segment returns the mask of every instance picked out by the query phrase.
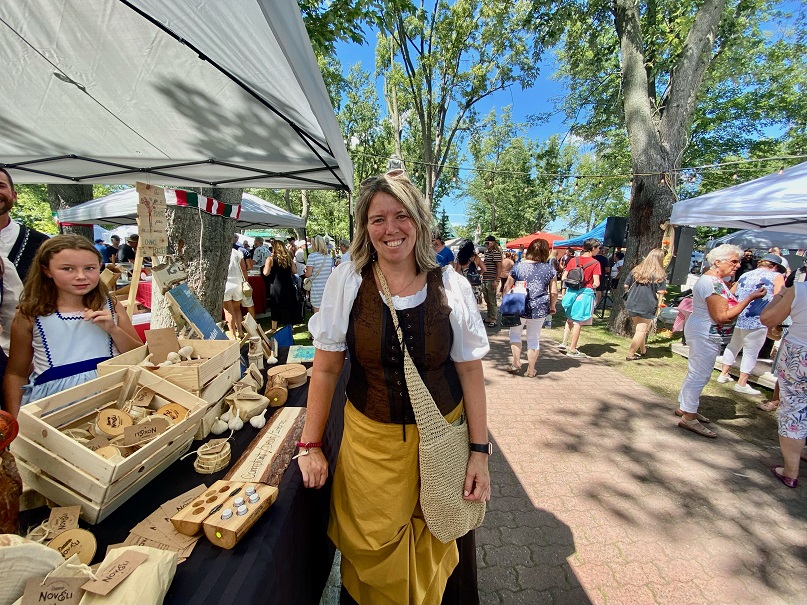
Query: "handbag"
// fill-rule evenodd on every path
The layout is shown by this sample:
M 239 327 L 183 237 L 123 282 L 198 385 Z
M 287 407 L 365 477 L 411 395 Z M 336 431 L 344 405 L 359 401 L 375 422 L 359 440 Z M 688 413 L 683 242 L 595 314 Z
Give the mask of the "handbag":
M 428 529 L 441 542 L 446 543 L 456 539 L 481 525 L 485 517 L 486 503 L 463 500 L 463 493 L 468 460 L 470 455 L 468 426 L 464 415 L 455 423 L 449 424 L 440 412 L 418 371 L 403 341 L 403 336 L 388 285 L 378 265 L 374 263 L 374 269 L 382 287 L 404 357 L 404 371 L 407 388 L 420 436 L 419 451 L 420 481 L 420 503 Z
M 242 293 L 244 297 L 251 297 L 253 293 L 253 289 L 251 285 L 250 285 L 248 281 L 243 281 L 242 284 Z
M 477 270 L 476 264 L 472 260 L 468 267 L 464 271 L 463 269 L 463 274 L 472 286 L 482 286 L 482 279 L 480 274 Z
M 525 281 L 516 281 L 514 287 L 508 293 L 503 296 L 500 307 L 502 315 L 515 315 L 522 316 L 526 311 L 526 306 L 527 290 Z
M 321 265 L 316 272 L 310 277 L 304 277 L 302 285 L 303 290 L 308 291 L 312 289 L 314 281 L 324 267 L 327 257 L 323 257 Z

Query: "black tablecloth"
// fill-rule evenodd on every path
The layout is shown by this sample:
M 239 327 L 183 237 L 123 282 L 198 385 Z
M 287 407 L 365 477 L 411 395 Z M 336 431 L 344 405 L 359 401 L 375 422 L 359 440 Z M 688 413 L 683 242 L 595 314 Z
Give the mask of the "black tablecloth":
M 305 490 L 297 462 L 292 460 L 281 482 L 277 500 L 231 551 L 214 546 L 202 536 L 188 560 L 180 565 L 165 600 L 166 605 L 259 604 L 318 604 L 331 567 L 335 549 L 326 534 L 329 511 L 330 481 L 320 490 Z M 98 525 L 88 527 L 99 541 L 96 562 L 102 559 L 108 545 L 123 542 L 131 528 L 165 502 L 203 483 L 208 486 L 225 475 L 228 469 L 209 475 L 200 475 L 193 470 L 194 456 L 173 464 Z M 342 434 L 346 382 L 350 366 L 347 362 L 338 383 L 323 441 L 323 448 L 333 474 Z M 258 433 L 248 422 L 244 429 L 235 433 L 232 448 L 232 462 L 236 460 Z M 305 407 L 308 385 L 289 391 L 287 406 Z M 29 511 L 23 517 L 25 523 L 35 522 Z M 202 442 L 193 442 L 194 450 Z

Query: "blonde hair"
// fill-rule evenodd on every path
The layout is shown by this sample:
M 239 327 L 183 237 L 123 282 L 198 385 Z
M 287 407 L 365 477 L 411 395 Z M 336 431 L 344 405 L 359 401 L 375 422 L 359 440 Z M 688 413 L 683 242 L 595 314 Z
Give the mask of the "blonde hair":
M 277 239 L 273 239 L 273 255 L 274 259 L 273 262 L 279 267 L 286 268 L 291 266 L 291 259 L 288 251 L 283 242 Z
M 650 251 L 643 261 L 632 270 L 631 274 L 636 282 L 644 284 L 653 283 L 659 283 L 666 280 L 666 272 L 663 266 L 663 261 L 666 255 L 665 249 L 657 248 Z
M 44 270 L 49 268 L 49 264 L 54 255 L 65 250 L 81 250 L 93 253 L 97 259 L 100 271 L 102 259 L 101 255 L 91 242 L 85 237 L 73 234 L 56 235 L 42 243 L 38 250 L 26 279 L 19 301 L 19 313 L 30 318 L 49 315 L 57 311 L 58 289 L 52 278 L 46 275 Z M 95 288 L 85 294 L 82 298 L 83 305 L 92 310 L 100 310 L 108 301 L 108 290 L 101 280 L 99 275 L 99 280 Z
M 323 254 L 327 254 L 327 244 L 322 236 L 316 235 L 312 240 L 310 248 L 310 252 L 317 252 Z
M 371 180 L 368 184 L 361 188 L 356 204 L 356 235 L 351 245 L 350 253 L 355 269 L 359 274 L 374 258 L 375 250 L 370 240 L 368 229 L 368 216 L 370 204 L 377 193 L 386 193 L 396 199 L 404 208 L 416 227 L 416 239 L 414 249 L 417 272 L 426 271 L 439 267 L 431 243 L 431 235 L 433 227 L 433 219 L 431 210 L 420 192 L 405 175 L 396 177 L 381 175 Z

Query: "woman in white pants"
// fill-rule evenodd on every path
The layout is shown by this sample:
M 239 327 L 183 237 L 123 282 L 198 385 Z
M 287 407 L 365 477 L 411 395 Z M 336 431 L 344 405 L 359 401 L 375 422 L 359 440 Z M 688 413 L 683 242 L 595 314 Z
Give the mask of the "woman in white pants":
M 693 312 L 687 320 L 684 329 L 686 340 L 689 347 L 688 370 L 679 395 L 679 407 L 675 413 L 682 417 L 677 426 L 708 438 L 715 438 L 717 434 L 704 426 L 709 420 L 698 412 L 701 392 L 708 382 L 721 346 L 723 336 L 736 318 L 752 301 L 765 295 L 765 287 L 757 289 L 741 302 L 737 301 L 724 282 L 724 278 L 731 276 L 740 265 L 741 247 L 723 244 L 710 251 L 706 258 L 711 268 L 693 286 Z
M 759 260 L 756 269 L 742 274 L 734 289 L 736 299 L 742 300 L 761 286 L 765 287 L 766 295 L 750 304 L 738 316 L 732 338 L 723 355 L 723 369 L 716 381 L 722 383 L 733 382 L 729 371 L 736 359 L 737 354 L 742 347 L 742 359 L 740 365 L 740 376 L 733 388 L 734 391 L 750 395 L 758 395 L 762 392 L 747 384 L 748 379 L 755 366 L 760 351 L 766 339 L 767 329 L 760 321 L 760 314 L 773 297 L 783 289 L 784 285 L 782 258 L 774 254 L 767 254 Z
M 521 317 L 520 325 L 511 327 L 509 332 L 512 357 L 512 362 L 508 371 L 515 374 L 520 372 L 521 366 L 522 338 L 521 334 L 522 328 L 526 325 L 527 355 L 528 366 L 525 376 L 531 379 L 537 375 L 536 364 L 539 354 L 541 329 L 547 315 L 554 314 L 556 309 L 557 293 L 556 271 L 548 261 L 550 252 L 547 240 L 537 239 L 531 243 L 520 262 L 511 269 L 504 288 L 505 295 L 512 289 L 516 281 L 524 281 L 527 291 L 525 310 Z

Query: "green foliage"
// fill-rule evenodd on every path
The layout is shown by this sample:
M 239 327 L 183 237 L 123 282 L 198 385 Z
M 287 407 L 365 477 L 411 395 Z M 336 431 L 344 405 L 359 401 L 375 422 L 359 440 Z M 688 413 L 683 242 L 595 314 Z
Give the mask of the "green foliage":
M 381 118 L 379 104 L 379 99 L 370 74 L 362 70 L 361 64 L 356 64 L 350 70 L 345 80 L 343 91 L 343 102 L 337 116 L 354 165 L 354 190 L 357 191 L 359 183 L 368 176 L 385 172 L 387 159 L 394 151 L 392 127 L 389 121 Z
M 424 162 L 417 167 L 422 176 L 422 185 L 427 198 L 434 207 L 438 182 L 445 176 L 448 188 L 453 186 L 454 174 L 444 175 L 444 168 L 453 154 L 455 146 L 461 146 L 465 134 L 475 125 L 477 104 L 494 92 L 515 84 L 525 88 L 532 85 L 537 75 L 543 48 L 540 37 L 534 35 L 534 24 L 528 17 L 531 4 L 523 0 L 511 1 L 497 0 L 457 0 L 452 3 L 438 3 L 426 9 L 422 3 L 418 10 L 402 10 L 398 7 L 386 11 L 377 52 L 377 68 L 386 72 L 388 103 L 392 87 L 396 93 L 399 113 L 408 117 L 403 127 L 409 139 L 420 143 L 410 156 Z M 400 60 L 399 67 L 391 67 L 390 49 Z
M 437 222 L 436 227 L 439 232 L 444 240 L 451 239 L 453 236 L 453 229 L 447 213 L 446 213 L 445 209 L 442 209 L 439 220 Z
M 714 54 L 701 90 L 693 91 L 698 101 L 691 125 L 684 123 L 689 141 L 681 160 L 684 166 L 700 165 L 723 161 L 729 157 L 768 157 L 780 154 L 803 153 L 807 142 L 807 110 L 803 101 L 807 80 L 804 12 L 797 18 L 779 9 L 783 4 L 770 0 L 727 0 L 713 49 Z M 612 5 L 602 0 L 591 2 L 564 2 L 535 5 L 535 17 L 543 20 L 565 18 L 565 32 L 557 49 L 560 67 L 556 77 L 565 83 L 569 92 L 558 105 L 572 123 L 572 132 L 588 141 L 595 141 L 599 153 L 622 154 L 622 166 L 629 168 L 629 148 L 625 143 L 625 119 L 621 84 L 620 44 L 615 30 Z M 690 28 L 702 4 L 693 0 L 642 0 L 639 4 L 644 56 L 648 79 L 648 95 L 657 112 L 664 112 L 673 75 Z M 699 190 L 700 179 L 684 187 L 683 198 Z M 765 172 L 770 173 L 780 166 L 769 165 Z
M 18 196 L 15 204 L 10 213 L 11 217 L 18 222 L 41 232 L 49 234 L 57 234 L 58 230 L 54 217 L 47 199 L 47 185 L 15 185 Z

